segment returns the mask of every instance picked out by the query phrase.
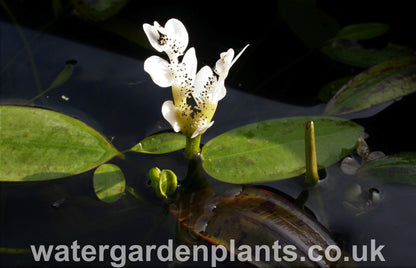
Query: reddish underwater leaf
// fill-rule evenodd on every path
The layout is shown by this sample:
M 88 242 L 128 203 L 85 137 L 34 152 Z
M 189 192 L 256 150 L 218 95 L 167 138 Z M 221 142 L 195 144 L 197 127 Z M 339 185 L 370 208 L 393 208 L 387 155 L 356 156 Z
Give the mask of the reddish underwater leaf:
M 252 263 L 261 267 L 269 266 L 273 267 L 286 265 L 307 267 L 317 265 L 323 267 L 329 267 L 331 263 L 324 258 L 320 261 L 315 263 L 308 259 L 308 249 L 313 245 L 318 245 L 324 249 L 331 245 L 336 245 L 327 230 L 303 210 L 284 199 L 267 191 L 246 187 L 240 192 L 236 192 L 222 196 L 218 196 L 208 189 L 194 195 L 196 200 L 186 203 L 186 201 L 177 203 L 171 206 L 170 211 L 182 225 L 206 240 L 212 243 L 225 246 L 233 255 L 243 254 L 244 248 L 238 248 L 242 245 L 252 246 Z M 268 245 L 271 251 L 275 241 L 279 241 L 279 246 L 292 245 L 296 247 L 297 261 L 285 262 L 283 249 L 279 250 L 281 261 L 276 262 L 272 253 L 270 261 L 261 260 L 255 261 L 255 246 Z M 229 244 L 234 242 L 234 246 Z

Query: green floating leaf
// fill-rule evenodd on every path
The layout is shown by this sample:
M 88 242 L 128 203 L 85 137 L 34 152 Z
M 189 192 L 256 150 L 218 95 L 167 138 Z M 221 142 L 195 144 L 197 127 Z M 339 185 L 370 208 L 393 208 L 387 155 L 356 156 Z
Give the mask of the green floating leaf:
M 83 18 L 93 21 L 103 21 L 117 14 L 128 2 L 128 0 L 73 0 L 71 1 L 74 6 L 78 14 Z
M 332 59 L 344 64 L 356 67 L 363 68 L 368 68 L 380 63 L 402 56 L 414 54 L 412 50 L 406 47 L 395 45 L 390 45 L 383 49 L 366 49 L 357 47 L 353 47 L 335 46 L 330 45 L 322 47 L 322 52 Z
M 81 173 L 92 169 L 116 156 L 123 155 L 101 134 L 81 121 L 54 111 L 38 108 L 19 106 L 0 106 L 0 177 L 0 181 L 39 181 L 60 178 Z
M 368 162 L 360 168 L 359 168 L 357 173 L 359 177 L 367 178 L 371 178 L 388 182 L 396 182 L 401 183 L 416 184 L 416 152 L 405 152 L 387 156 Z
M 347 84 L 339 90 L 335 96 L 329 102 L 325 110 L 325 114 L 330 115 L 340 115 L 367 109 L 382 103 L 399 98 L 412 93 L 416 91 L 416 56 L 407 56 L 394 59 L 377 65 L 361 73 L 355 77 Z
M 279 260 L 271 258 L 267 261 L 256 257 L 254 246 L 263 245 L 271 249 L 277 240 L 282 245 L 294 245 L 293 252 L 298 256 L 306 256 L 309 248 L 314 245 L 318 245 L 323 248 L 336 244 L 326 229 L 301 209 L 279 196 L 264 190 L 248 187 L 244 187 L 240 193 L 210 196 L 198 191 L 192 195 L 192 202 L 187 199 L 183 202 L 170 205 L 170 211 L 183 226 L 204 239 L 214 244 L 224 246 L 241 261 L 248 261 L 259 267 L 328 267 L 332 264 L 324 258 L 315 262 L 306 257 L 303 261 L 298 258 L 290 261 L 285 258 Z M 239 245 L 246 245 L 253 249 L 249 251 Z
M 289 178 L 305 173 L 305 123 L 314 120 L 318 166 L 325 167 L 334 163 L 341 159 L 355 148 L 358 137 L 363 135 L 363 128 L 353 122 L 341 118 L 323 117 L 295 117 L 270 120 L 244 126 L 227 132 L 214 138 L 203 147 L 201 154 L 204 168 L 208 174 L 219 180 L 232 183 L 255 183 Z
M 113 203 L 120 199 L 123 195 L 125 191 L 126 187 L 125 179 L 123 173 L 119 167 L 113 164 L 103 164 L 95 170 L 93 180 L 93 184 L 95 193 L 98 198 L 102 201 L 109 203 Z
M 371 39 L 379 36 L 383 34 L 388 31 L 389 27 L 389 25 L 380 23 L 366 23 L 362 24 L 355 24 L 347 26 L 341 29 L 333 39 L 353 39 L 358 40 Z
M 169 132 L 161 133 L 150 136 L 146 138 L 141 141 L 136 145 L 129 150 L 140 153 L 155 154 L 161 154 L 173 152 L 179 150 L 184 149 L 186 145 L 186 138 L 183 134 L 179 133 Z

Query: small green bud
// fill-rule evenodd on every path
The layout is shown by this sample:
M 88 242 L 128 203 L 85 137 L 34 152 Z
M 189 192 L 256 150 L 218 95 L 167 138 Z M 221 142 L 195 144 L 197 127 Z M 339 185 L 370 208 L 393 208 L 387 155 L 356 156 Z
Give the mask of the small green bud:
M 157 189 L 159 184 L 160 176 L 161 172 L 159 168 L 155 167 L 153 167 L 153 168 L 149 170 L 148 175 L 150 177 L 151 185 L 153 189 Z
M 160 177 L 159 186 L 160 192 L 163 197 L 169 196 L 175 193 L 175 192 L 177 188 L 177 177 L 175 173 L 173 171 L 169 170 L 162 170 Z
M 177 177 L 175 173 L 173 171 L 169 170 L 162 170 L 162 172 L 159 168 L 155 167 L 151 169 L 150 169 L 148 173 L 149 176 L 151 181 L 151 185 L 154 190 L 159 197 L 165 198 L 170 195 L 174 194 L 177 188 Z

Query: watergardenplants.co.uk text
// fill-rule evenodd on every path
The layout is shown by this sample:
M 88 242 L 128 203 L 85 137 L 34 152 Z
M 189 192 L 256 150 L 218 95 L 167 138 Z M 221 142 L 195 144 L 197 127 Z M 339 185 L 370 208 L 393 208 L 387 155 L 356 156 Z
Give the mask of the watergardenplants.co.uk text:
M 132 245 L 128 246 L 124 245 L 80 245 L 77 240 L 73 241 L 71 245 L 31 245 L 30 248 L 35 262 L 58 262 L 62 263 L 69 262 L 110 262 L 112 267 L 122 267 L 129 263 L 151 262 L 155 261 L 164 262 L 170 262 L 174 261 L 185 262 L 210 262 L 211 267 L 215 267 L 219 262 L 230 261 L 250 262 L 267 261 L 285 262 L 306 261 L 318 262 L 324 258 L 331 262 L 336 262 L 342 259 L 344 261 L 366 262 L 385 261 L 382 250 L 386 245 L 377 245 L 374 239 L 370 239 L 370 245 L 353 245 L 349 256 L 344 256 L 341 249 L 336 245 L 331 245 L 325 248 L 318 245 L 311 246 L 307 251 L 307 256 L 298 256 L 295 245 L 281 245 L 277 239 L 272 246 L 266 245 L 239 245 L 238 247 L 232 238 L 229 242 L 229 249 L 222 245 L 211 245 L 210 247 L 206 245 L 180 245 L 174 246 L 174 239 L 169 239 L 165 245 Z

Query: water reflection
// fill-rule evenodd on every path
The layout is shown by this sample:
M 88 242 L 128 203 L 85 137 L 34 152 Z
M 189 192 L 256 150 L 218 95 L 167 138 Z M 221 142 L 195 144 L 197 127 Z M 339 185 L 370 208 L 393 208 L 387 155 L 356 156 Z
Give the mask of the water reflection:
M 202 238 L 215 244 L 225 245 L 230 252 L 238 257 L 245 255 L 243 259 L 251 262 L 261 267 L 314 266 L 329 267 L 332 263 L 326 259 L 314 262 L 308 260 L 308 251 L 311 246 L 318 245 L 323 249 L 336 244 L 327 230 L 303 210 L 282 197 L 260 188 L 243 186 L 236 186 L 232 189 L 218 194 L 208 183 L 204 176 L 201 163 L 191 162 L 190 175 L 185 180 L 183 190 L 179 199 L 175 200 L 170 206 L 170 211 L 176 218 L 180 224 Z M 293 252 L 284 251 L 277 257 L 268 251 L 261 258 L 257 256 L 254 249 L 261 246 L 272 249 L 279 254 L 278 245 L 283 245 L 283 250 L 292 247 Z M 248 247 L 253 248 L 250 253 L 244 252 Z M 305 197 L 303 192 L 300 197 Z M 293 258 L 294 254 L 298 258 Z

